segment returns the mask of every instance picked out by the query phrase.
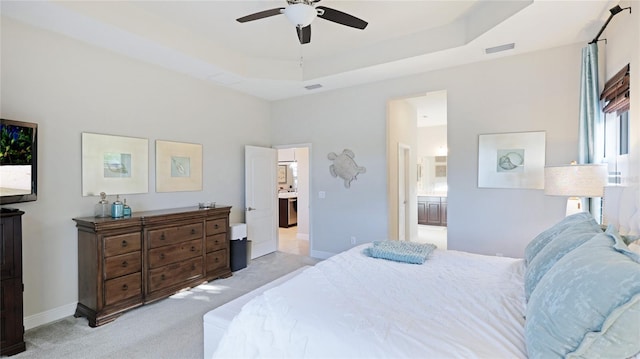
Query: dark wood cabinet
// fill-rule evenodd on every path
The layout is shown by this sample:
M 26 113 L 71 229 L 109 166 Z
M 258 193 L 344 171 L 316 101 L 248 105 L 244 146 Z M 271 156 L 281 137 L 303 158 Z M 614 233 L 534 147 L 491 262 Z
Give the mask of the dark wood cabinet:
M 418 196 L 418 224 L 440 226 L 444 226 L 448 225 L 446 220 L 447 216 L 446 209 L 447 211 L 447 197 L 423 196 Z
M 297 197 L 291 197 L 289 198 L 279 198 L 279 228 L 288 228 L 297 225 Z
M 92 328 L 114 320 L 124 312 L 141 305 L 167 297 L 183 289 L 193 287 L 207 281 L 231 275 L 229 253 L 229 220 L 230 206 L 209 209 L 187 208 L 140 212 L 129 218 L 74 218 L 78 231 L 79 300 L 75 315 L 87 317 Z
M 425 201 L 421 201 L 420 197 L 419 196 L 418 203 L 418 223 L 421 224 L 427 224 L 427 202 Z
M 0 355 L 13 355 L 25 351 L 23 315 L 23 290 L 22 265 L 22 233 L 21 218 L 24 212 L 20 211 L 0 213 L 1 220 L 0 229 L 0 288 Z

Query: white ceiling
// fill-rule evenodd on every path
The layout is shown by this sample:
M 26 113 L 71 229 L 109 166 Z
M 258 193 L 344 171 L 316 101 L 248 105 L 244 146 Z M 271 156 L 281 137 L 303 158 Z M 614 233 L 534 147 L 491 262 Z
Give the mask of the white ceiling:
M 312 24 L 311 44 L 299 45 L 294 27 L 283 14 L 242 24 L 234 20 L 239 17 L 267 9 L 286 6 L 286 0 L 234 1 L 21 1 L 2 0 L 0 10 L 6 16 L 139 59 L 268 100 L 277 100 L 397 77 L 473 62 L 486 60 L 591 40 L 601 27 L 615 1 L 595 0 L 572 1 L 536 0 L 402 1 L 358 1 L 324 0 L 317 4 L 352 14 L 370 23 L 365 30 L 358 30 L 318 18 Z M 484 49 L 514 42 L 516 49 L 489 55 L 484 53 Z M 308 90 L 303 86 L 321 84 L 320 89 Z

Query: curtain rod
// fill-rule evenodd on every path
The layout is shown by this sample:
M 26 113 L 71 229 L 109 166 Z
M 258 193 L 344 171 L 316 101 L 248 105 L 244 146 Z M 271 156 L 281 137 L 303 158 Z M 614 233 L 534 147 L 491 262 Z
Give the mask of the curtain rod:
M 618 5 L 617 5 L 615 6 L 608 11 L 610 11 L 610 15 L 609 17 L 604 24 L 601 29 L 596 36 L 589 44 L 595 43 L 599 40 L 598 39 L 608 25 L 612 18 L 617 14 L 623 11 L 624 10 L 629 9 L 630 13 L 632 12 L 631 7 L 622 8 Z

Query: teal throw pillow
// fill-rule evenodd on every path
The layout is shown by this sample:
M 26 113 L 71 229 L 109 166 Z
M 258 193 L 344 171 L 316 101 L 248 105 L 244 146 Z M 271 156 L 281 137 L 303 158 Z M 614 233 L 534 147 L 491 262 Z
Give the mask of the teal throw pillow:
M 584 243 L 561 258 L 542 278 L 532 293 L 526 309 L 525 335 L 528 357 L 533 358 L 627 358 L 640 353 L 640 285 L 640 258 L 629 251 L 614 230 L 607 230 Z
M 603 231 L 600 226 L 592 217 L 591 219 L 576 223 L 562 231 L 550 241 L 547 245 L 543 247 L 527 266 L 525 272 L 525 298 L 528 301 L 531 294 L 540 280 L 555 263 L 568 253 Z
M 543 248 L 561 232 L 580 222 L 589 221 L 593 220 L 592 215 L 588 212 L 581 212 L 566 217 L 559 222 L 539 234 L 526 246 L 524 256 L 527 266 L 539 252 Z

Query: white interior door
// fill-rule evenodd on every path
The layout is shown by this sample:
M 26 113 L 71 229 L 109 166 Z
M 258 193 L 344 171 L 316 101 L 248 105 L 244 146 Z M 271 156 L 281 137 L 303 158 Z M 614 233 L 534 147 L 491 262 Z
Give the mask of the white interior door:
M 277 251 L 277 206 L 278 202 L 277 193 L 277 153 L 276 149 L 251 146 L 245 146 L 245 218 L 247 226 L 247 235 L 252 244 L 251 253 L 251 259 L 255 258 Z
M 408 181 L 410 177 L 409 173 L 410 167 L 410 147 L 404 144 L 400 143 L 398 145 L 398 240 L 402 241 L 409 240 L 410 235 L 409 218 L 409 211 L 408 206 L 410 202 L 408 197 L 409 189 Z

